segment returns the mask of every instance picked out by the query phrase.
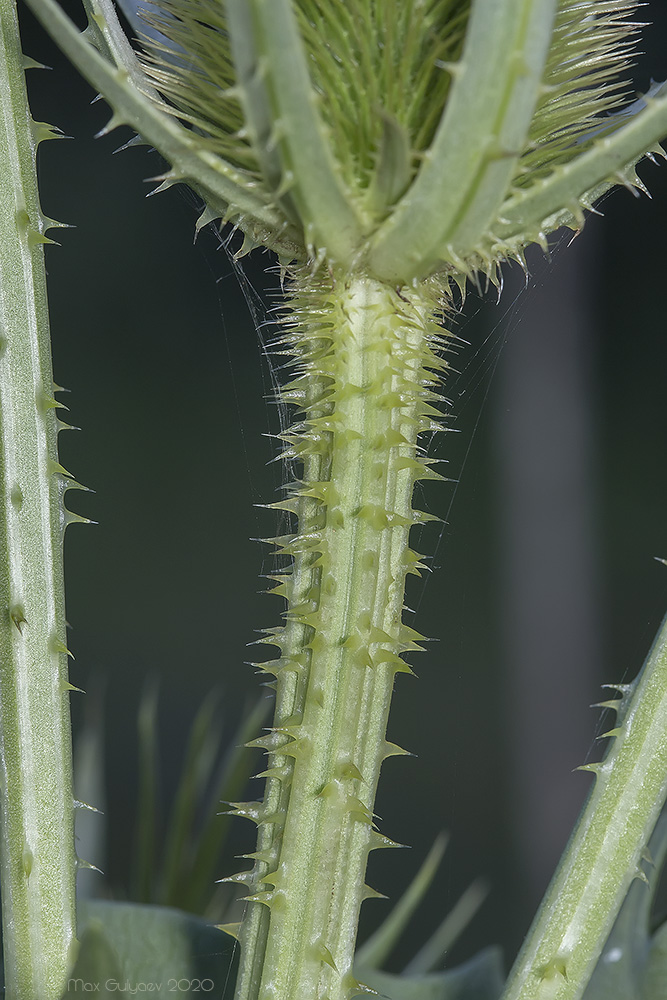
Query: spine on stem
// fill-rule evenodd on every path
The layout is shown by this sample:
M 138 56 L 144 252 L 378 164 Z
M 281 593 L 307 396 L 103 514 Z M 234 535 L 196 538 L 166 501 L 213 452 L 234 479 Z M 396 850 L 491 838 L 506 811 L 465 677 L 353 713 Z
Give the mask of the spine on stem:
M 41 214 L 34 160 L 39 141 L 56 135 L 55 130 L 33 121 L 29 112 L 14 0 L 0 0 L 0 783 L 0 853 L 5 989 L 10 1000 L 56 1000 L 64 989 L 75 933 L 74 897 L 76 864 L 74 847 L 71 748 L 62 556 L 62 537 L 67 521 L 77 517 L 64 511 L 63 494 L 70 481 L 57 461 L 57 421 L 52 374 L 43 248 L 51 222 Z
M 445 362 L 437 352 L 444 337 L 434 318 L 438 305 L 438 286 L 427 283 L 402 291 L 366 276 L 335 273 L 311 277 L 304 271 L 295 275 L 283 347 L 295 357 L 296 378 L 282 390 L 282 399 L 300 407 L 303 418 L 285 435 L 287 456 L 301 463 L 302 479 L 290 487 L 287 499 L 272 506 L 288 510 L 296 519 L 296 533 L 272 540 L 291 564 L 278 578 L 276 592 L 287 600 L 284 626 L 269 631 L 262 640 L 278 647 L 278 658 L 258 665 L 276 677 L 275 726 L 252 744 L 269 752 L 264 801 L 236 806 L 236 812 L 258 823 L 258 846 L 251 871 L 233 878 L 249 885 L 248 905 L 240 933 L 242 953 L 237 1000 L 342 1000 L 360 992 L 352 968 L 359 910 L 363 899 L 376 894 L 364 882 L 369 850 L 394 845 L 374 828 L 373 806 L 382 761 L 404 751 L 386 741 L 386 727 L 395 674 L 411 671 L 402 654 L 419 648 L 420 635 L 402 621 L 406 574 L 420 572 L 419 556 L 408 547 L 410 527 L 431 517 L 411 508 L 415 480 L 439 477 L 417 451 L 418 434 L 435 426 L 434 385 Z

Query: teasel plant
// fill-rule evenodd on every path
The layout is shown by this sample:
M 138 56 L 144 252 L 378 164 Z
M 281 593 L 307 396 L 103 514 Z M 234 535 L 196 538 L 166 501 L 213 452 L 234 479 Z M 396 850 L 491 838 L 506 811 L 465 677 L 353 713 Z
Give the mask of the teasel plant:
M 277 654 L 256 664 L 275 687 L 274 725 L 250 744 L 267 752 L 264 798 L 232 807 L 257 825 L 257 847 L 234 880 L 246 885 L 244 920 L 228 930 L 241 942 L 236 1000 L 344 1000 L 373 990 L 372 962 L 354 954 L 360 905 L 375 892 L 364 881 L 369 851 L 395 846 L 375 825 L 374 802 L 382 762 L 405 751 L 385 739 L 395 675 L 411 671 L 406 659 L 424 639 L 403 621 L 406 576 L 423 570 L 422 557 L 410 547 L 410 530 L 431 518 L 412 506 L 415 483 L 440 477 L 419 440 L 441 427 L 440 387 L 446 386 L 455 315 L 468 282 L 498 286 L 507 259 L 525 265 L 525 249 L 563 226 L 576 233 L 601 197 L 616 185 L 643 191 L 635 164 L 646 155 L 660 158 L 667 129 L 667 89 L 657 83 L 637 101 L 627 81 L 639 32 L 637 4 L 622 0 L 472 0 L 162 0 L 128 12 L 138 25 L 138 44 L 128 41 L 111 0 L 82 0 L 89 24 L 82 32 L 56 0 L 25 0 L 52 37 L 113 110 L 105 132 L 126 124 L 168 162 L 156 190 L 186 183 L 205 206 L 196 226 L 227 225 L 243 236 L 241 254 L 263 246 L 276 253 L 286 293 L 276 344 L 291 371 L 279 398 L 294 408 L 294 423 L 282 434 L 283 456 L 299 473 L 275 508 L 292 518 L 292 531 L 271 539 L 281 561 L 274 592 L 285 600 L 284 622 L 261 637 Z M 61 533 L 73 516 L 64 511 L 62 495 L 77 483 L 59 466 L 42 251 L 51 225 L 39 208 L 34 162 L 38 143 L 58 133 L 29 116 L 14 0 L 0 0 L 2 51 L 2 313 L 3 599 L 1 707 L 3 789 L 1 873 L 6 990 L 16 1000 L 61 997 L 75 958 L 74 859 Z M 663 627 L 636 681 L 607 703 L 618 715 L 604 760 L 587 766 L 596 782 L 558 870 L 505 987 L 504 1000 L 573 1000 L 583 995 L 641 863 L 667 792 L 667 633 Z M 88 950 L 114 964 L 99 941 Z

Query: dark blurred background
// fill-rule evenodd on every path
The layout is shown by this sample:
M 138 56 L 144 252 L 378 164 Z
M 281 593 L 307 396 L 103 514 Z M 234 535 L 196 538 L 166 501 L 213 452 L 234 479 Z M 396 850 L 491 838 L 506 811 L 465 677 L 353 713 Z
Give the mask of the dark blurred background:
M 415 627 L 435 640 L 413 663 L 420 680 L 400 677 L 388 735 L 418 755 L 388 761 L 377 805 L 382 831 L 413 849 L 372 856 L 370 883 L 396 900 L 440 829 L 452 833 L 444 866 L 396 961 L 406 960 L 468 884 L 481 874 L 491 888 L 488 900 L 450 959 L 458 962 L 486 943 L 500 942 L 512 958 L 592 779 L 572 769 L 602 752 L 595 740 L 601 684 L 633 677 L 667 608 L 667 568 L 653 557 L 667 557 L 667 336 L 664 297 L 667 269 L 667 164 L 640 170 L 654 200 L 617 190 L 569 249 L 570 234 L 556 238 L 550 260 L 536 252 L 527 288 L 519 269 L 507 269 L 502 297 L 471 291 L 456 332 L 470 344 L 457 352 L 446 393 L 454 402 L 448 423 L 460 433 L 436 436 L 429 453 L 447 460 L 452 482 L 424 491 L 423 504 L 447 521 L 414 540 L 435 569 L 409 591 Z M 230 738 L 240 715 L 261 693 L 252 670 L 244 666 L 256 629 L 278 623 L 279 602 L 261 595 L 260 573 L 272 570 L 268 549 L 250 539 L 274 534 L 273 514 L 254 506 L 275 499 L 282 475 L 269 434 L 280 430 L 280 411 L 270 399 L 274 375 L 263 345 L 265 309 L 274 302 L 279 280 L 266 253 L 243 259 L 241 284 L 217 238 L 207 230 L 193 243 L 196 207 L 178 188 L 148 199 L 146 178 L 161 173 L 161 159 L 144 147 L 112 153 L 132 135 L 125 129 L 95 140 L 109 113 L 23 11 L 26 53 L 53 68 L 29 73 L 34 116 L 59 126 L 71 141 L 45 143 L 38 156 L 45 213 L 75 227 L 55 234 L 62 246 L 48 248 L 55 379 L 68 388 L 69 417 L 82 431 L 61 436 L 61 462 L 96 494 L 70 494 L 71 507 L 100 523 L 70 528 L 66 543 L 67 596 L 73 683 L 89 692 L 71 698 L 76 731 L 96 705 L 105 736 L 107 856 L 88 858 L 105 870 L 104 886 L 122 886 L 130 863 L 136 799 L 138 705 L 147 680 L 158 679 L 160 692 L 161 794 L 168 801 L 195 711 L 214 689 L 220 691 L 219 725 Z M 640 10 L 655 26 L 646 32 L 634 76 L 638 91 L 667 76 L 667 8 L 655 0 Z M 253 829 L 238 821 L 230 854 L 253 850 Z M 362 933 L 367 933 L 389 909 L 376 900 L 363 908 Z M 238 868 L 230 855 L 220 865 L 220 877 Z

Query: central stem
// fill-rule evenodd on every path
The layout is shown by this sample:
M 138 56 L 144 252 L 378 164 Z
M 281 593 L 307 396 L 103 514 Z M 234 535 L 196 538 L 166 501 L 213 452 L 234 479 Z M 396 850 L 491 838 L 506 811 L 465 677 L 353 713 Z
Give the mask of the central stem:
M 276 724 L 268 736 L 254 742 L 270 751 L 264 803 L 238 808 L 260 825 L 253 871 L 238 878 L 251 884 L 248 910 L 241 930 L 242 958 L 237 998 L 264 1000 L 343 1000 L 357 988 L 352 969 L 360 902 L 373 892 L 363 883 L 369 850 L 392 843 L 373 828 L 373 806 L 382 760 L 402 751 L 384 739 L 395 673 L 409 670 L 400 654 L 417 648 L 418 635 L 402 622 L 406 573 L 418 570 L 418 556 L 407 546 L 410 526 L 429 517 L 411 510 L 415 479 L 436 476 L 416 454 L 418 433 L 432 426 L 433 370 L 445 366 L 432 350 L 441 333 L 433 321 L 437 293 L 430 286 L 400 291 L 366 276 L 326 275 L 326 281 L 296 275 L 292 327 L 285 339 L 296 357 L 299 376 L 283 391 L 283 398 L 301 405 L 306 418 L 287 435 L 289 455 L 303 462 L 303 478 L 284 505 L 298 517 L 297 534 L 276 540 L 293 563 L 277 588 L 288 600 L 285 626 L 266 637 L 281 650 L 280 658 L 261 666 L 277 676 Z

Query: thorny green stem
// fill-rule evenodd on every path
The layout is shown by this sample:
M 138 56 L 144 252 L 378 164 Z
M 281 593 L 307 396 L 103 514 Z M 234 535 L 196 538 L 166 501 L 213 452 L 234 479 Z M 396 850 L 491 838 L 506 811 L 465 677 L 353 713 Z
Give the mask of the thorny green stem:
M 613 741 L 603 762 L 582 767 L 595 773 L 595 783 L 564 855 L 509 978 L 502 1000 L 577 1000 L 582 996 L 633 878 L 647 878 L 639 865 L 667 794 L 667 621 L 666 617 L 638 678 L 630 685 L 616 688 L 623 698 L 605 704 L 618 712 L 617 726 L 607 734 Z
M 71 745 L 65 632 L 62 538 L 67 519 L 62 502 L 66 479 L 57 463 L 57 433 L 43 255 L 44 231 L 48 223 L 39 209 L 34 157 L 39 140 L 50 137 L 49 127 L 33 122 L 29 112 L 14 0 L 0 0 L 0 321 L 0 781 L 0 865 L 6 994 L 12 1000 L 56 1000 L 64 986 L 75 930 L 74 894 L 76 863 L 74 848 Z
M 373 828 L 373 805 L 382 760 L 402 751 L 384 740 L 395 673 L 409 670 L 400 653 L 416 648 L 420 636 L 402 622 L 405 575 L 417 569 L 419 557 L 407 547 L 410 526 L 429 517 L 411 509 L 414 480 L 435 476 L 416 455 L 417 435 L 432 426 L 433 370 L 445 366 L 432 350 L 439 333 L 431 319 L 437 299 L 429 286 L 402 292 L 366 277 L 336 274 L 333 279 L 299 277 L 293 294 L 294 328 L 286 338 L 301 374 L 282 394 L 305 410 L 306 420 L 287 435 L 288 453 L 303 461 L 303 478 L 284 505 L 297 516 L 297 534 L 276 540 L 294 563 L 277 588 L 288 599 L 285 627 L 271 631 L 264 640 L 280 647 L 280 658 L 260 666 L 277 677 L 276 727 L 256 744 L 270 751 L 265 801 L 236 807 L 260 825 L 254 870 L 237 878 L 250 884 L 249 906 L 241 930 L 242 958 L 237 991 L 238 1000 L 344 999 L 358 990 L 352 971 L 359 908 L 364 898 L 375 893 L 363 884 L 369 850 L 393 844 Z

